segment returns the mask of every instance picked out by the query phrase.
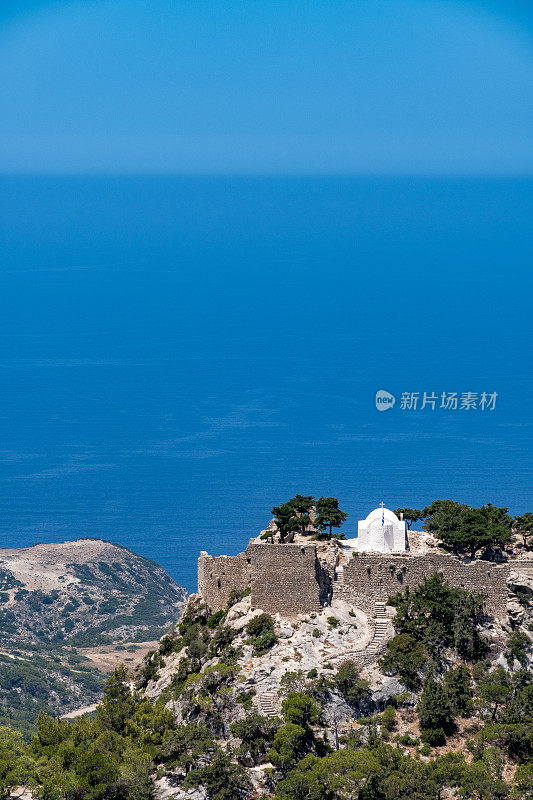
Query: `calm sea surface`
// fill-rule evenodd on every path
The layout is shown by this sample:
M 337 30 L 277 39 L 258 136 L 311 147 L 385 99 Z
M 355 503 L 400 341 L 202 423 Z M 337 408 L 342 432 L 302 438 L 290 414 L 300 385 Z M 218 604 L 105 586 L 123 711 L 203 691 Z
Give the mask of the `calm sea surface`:
M 197 552 L 236 554 L 269 520 L 271 506 L 298 492 L 338 496 L 350 515 L 345 531 L 353 536 L 357 521 L 383 500 L 387 506 L 422 505 L 444 496 L 477 505 L 489 501 L 519 513 L 533 509 L 532 482 L 533 380 L 532 376 L 533 182 L 505 180 L 130 178 L 1 178 L 0 183 L 0 547 L 14 547 L 91 535 L 118 542 L 160 562 L 181 585 L 195 589 Z M 498 393 L 495 409 L 440 409 L 441 392 Z M 393 409 L 379 414 L 373 396 L 382 388 L 398 397 Z M 401 409 L 401 392 L 420 393 L 417 409 Z M 424 392 L 438 396 L 435 407 L 420 408 Z

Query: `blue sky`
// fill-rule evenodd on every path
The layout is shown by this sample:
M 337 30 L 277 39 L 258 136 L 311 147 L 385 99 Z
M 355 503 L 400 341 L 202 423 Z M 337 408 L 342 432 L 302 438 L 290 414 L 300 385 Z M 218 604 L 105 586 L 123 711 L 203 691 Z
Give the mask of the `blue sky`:
M 0 172 L 133 173 L 313 173 L 529 175 L 533 174 L 533 14 L 526 3 L 443 0 L 269 0 L 179 0 L 64 0 L 60 2 L 4 3 L 0 16 Z

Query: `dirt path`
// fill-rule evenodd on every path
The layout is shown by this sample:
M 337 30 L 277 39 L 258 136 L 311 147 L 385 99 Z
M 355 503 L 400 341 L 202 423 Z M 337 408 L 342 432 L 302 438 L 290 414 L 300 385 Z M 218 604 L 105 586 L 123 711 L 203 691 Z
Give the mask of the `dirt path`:
M 69 712 L 61 716 L 60 719 L 73 719 L 81 716 L 85 714 L 91 713 L 95 711 L 97 707 L 97 704 L 94 704 L 82 707 Z

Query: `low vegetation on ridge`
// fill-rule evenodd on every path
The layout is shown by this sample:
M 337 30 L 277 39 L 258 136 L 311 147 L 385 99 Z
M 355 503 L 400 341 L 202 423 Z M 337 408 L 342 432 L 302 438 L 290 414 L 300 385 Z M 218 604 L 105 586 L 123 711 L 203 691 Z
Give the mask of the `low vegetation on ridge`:
M 359 610 L 340 598 L 318 611 L 288 621 L 251 607 L 250 589 L 232 595 L 227 607 L 212 613 L 199 596 L 191 597 L 178 624 L 147 655 L 140 669 L 133 675 L 121 664 L 107 680 L 103 699 L 94 714 L 67 721 L 41 711 L 32 737 L 0 725 L 0 799 L 26 785 L 38 800 L 354 800 L 533 800 L 533 701 L 531 592 L 517 593 L 507 622 L 492 619 L 483 594 L 451 586 L 440 573 L 433 573 L 415 589 L 403 588 L 387 600 L 396 615 L 388 614 L 387 635 L 371 663 L 363 657 L 368 628 Z M 506 558 L 501 549 L 519 535 L 522 549 L 529 548 L 528 515 L 511 519 L 505 510 L 488 505 L 478 509 L 440 500 L 424 509 L 402 509 L 408 524 L 424 519 L 424 527 L 444 546 L 469 557 Z M 278 530 L 267 529 L 266 536 L 290 543 L 296 536 L 331 539 L 346 517 L 335 499 L 299 495 L 275 509 Z M 120 622 L 122 612 L 112 591 L 97 604 Z M 35 671 L 28 679 L 37 695 L 46 693 Z M 21 588 L 7 574 L 7 599 Z M 86 673 L 84 660 L 72 664 L 80 674 Z M 11 661 L 0 664 L 8 676 Z
M 18 754 L 10 776 L 4 776 L 4 785 L 34 784 L 42 800 L 153 800 L 160 795 L 163 780 L 171 795 L 198 787 L 207 800 L 248 800 L 262 796 L 280 800 L 426 800 L 454 797 L 466 800 L 531 800 L 533 788 L 533 678 L 526 667 L 528 644 L 512 633 L 508 638 L 507 668 L 489 661 L 490 646 L 485 636 L 486 624 L 478 596 L 451 587 L 436 573 L 414 591 L 404 590 L 391 599 L 396 609 L 395 633 L 381 662 L 384 673 L 398 675 L 407 690 L 391 697 L 383 708 L 372 701 L 370 682 L 350 659 L 332 669 L 287 672 L 280 683 L 281 709 L 278 717 L 263 716 L 254 706 L 253 690 L 244 691 L 241 642 L 250 642 L 254 660 L 269 659 L 276 628 L 270 615 L 258 613 L 240 634 L 227 623 L 227 610 L 211 615 L 199 599 L 190 602 L 176 630 L 162 639 L 159 647 L 147 659 L 134 689 L 124 667 L 117 669 L 107 684 L 104 698 L 94 718 L 64 722 L 42 715 L 30 745 L 3 729 L 7 749 Z M 154 686 L 169 657 L 177 661 L 169 686 L 148 700 L 144 687 Z M 354 724 L 341 730 L 336 721 L 340 702 L 352 710 Z
M 12 726 L 29 736 L 40 711 L 56 715 L 94 704 L 101 697 L 106 677 L 110 673 L 109 659 L 99 659 L 97 655 L 103 651 L 128 647 L 132 652 L 122 652 L 121 659 L 134 658 L 140 643 L 157 640 L 172 625 L 184 606 L 186 594 L 159 565 L 120 546 L 94 539 L 82 539 L 77 541 L 43 545 L 0 552 L 0 723 Z

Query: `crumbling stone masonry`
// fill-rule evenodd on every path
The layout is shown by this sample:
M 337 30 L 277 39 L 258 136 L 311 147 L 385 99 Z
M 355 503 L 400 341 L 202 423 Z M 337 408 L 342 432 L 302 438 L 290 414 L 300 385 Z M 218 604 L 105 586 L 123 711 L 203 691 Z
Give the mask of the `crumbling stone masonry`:
M 224 609 L 233 591 L 242 592 L 251 587 L 252 606 L 274 614 L 279 613 L 287 616 L 319 609 L 331 597 L 331 580 L 317 558 L 316 547 L 312 544 L 274 544 L 250 543 L 245 552 L 233 557 L 223 556 L 213 557 L 202 551 L 198 563 L 198 591 L 212 611 Z
M 233 557 L 224 556 L 212 557 L 202 551 L 198 564 L 198 591 L 212 611 L 225 608 L 233 591 L 242 592 L 251 587 L 252 607 L 271 613 L 289 617 L 301 613 L 311 613 L 330 603 L 332 598 L 339 597 L 369 613 L 374 606 L 375 601 L 386 601 L 388 597 L 408 586 L 414 589 L 434 572 L 441 572 L 451 585 L 487 595 L 486 610 L 496 618 L 505 618 L 508 592 L 509 565 L 482 561 L 464 563 L 452 555 L 438 552 L 423 554 L 409 553 L 395 554 L 361 553 L 353 557 L 337 571 L 320 562 L 314 543 L 275 544 L 251 541 L 245 552 Z
M 251 556 L 252 573 L 251 578 L 252 598 L 252 607 L 261 609 L 272 614 L 280 613 L 282 616 L 319 611 L 321 607 L 322 579 L 321 566 L 318 560 L 315 546 L 310 544 L 251 544 L 247 549 L 247 555 Z
M 488 561 L 463 562 L 452 555 L 437 552 L 426 554 L 379 554 L 363 553 L 352 557 L 343 569 L 342 580 L 333 581 L 333 596 L 342 598 L 357 606 L 362 596 L 378 600 L 385 600 L 408 586 L 412 591 L 434 572 L 440 572 L 451 586 L 486 595 L 485 607 L 489 614 L 497 618 L 505 617 L 508 594 L 507 585 L 510 570 L 507 564 L 498 565 Z
M 198 591 L 210 609 L 214 612 L 226 608 L 229 599 L 233 592 L 243 592 L 250 586 L 251 572 L 251 566 L 246 553 L 241 553 L 236 556 L 226 556 L 212 557 L 202 550 L 198 562 Z

